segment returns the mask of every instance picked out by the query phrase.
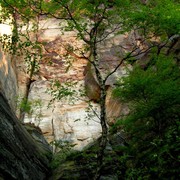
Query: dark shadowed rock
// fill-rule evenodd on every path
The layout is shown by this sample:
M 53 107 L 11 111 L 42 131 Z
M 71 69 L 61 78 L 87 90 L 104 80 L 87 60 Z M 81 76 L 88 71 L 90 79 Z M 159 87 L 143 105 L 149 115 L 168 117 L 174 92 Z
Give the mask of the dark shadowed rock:
M 6 99 L 0 91 L 0 177 L 6 180 L 14 179 L 23 180 L 41 180 L 46 179 L 49 170 L 48 166 L 49 162 L 48 156 L 50 155 L 48 151 L 42 150 L 36 142 L 23 126 L 17 119 L 15 115 L 12 111 Z

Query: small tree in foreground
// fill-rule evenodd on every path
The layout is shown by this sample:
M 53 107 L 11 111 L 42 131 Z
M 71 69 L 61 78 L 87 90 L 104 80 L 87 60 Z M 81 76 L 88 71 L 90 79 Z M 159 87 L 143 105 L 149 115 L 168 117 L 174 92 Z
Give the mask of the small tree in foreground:
M 125 54 L 124 57 L 119 57 L 119 60 L 114 68 L 112 69 L 107 68 L 102 70 L 101 67 L 101 62 L 100 55 L 98 49 L 99 45 L 104 42 L 110 36 L 120 33 L 124 32 L 126 28 L 122 28 L 125 23 L 125 17 L 130 10 L 132 10 L 134 4 L 130 5 L 128 1 L 109 1 L 105 0 L 99 1 L 86 1 L 88 0 L 80 1 L 63 1 L 55 0 L 50 3 L 44 9 L 46 14 L 58 19 L 66 19 L 67 25 L 64 30 L 74 30 L 77 34 L 77 39 L 83 40 L 85 44 L 83 48 L 79 50 L 78 55 L 75 51 L 76 47 L 71 46 L 71 53 L 77 57 L 86 59 L 90 65 L 90 71 L 93 71 L 98 84 L 100 89 L 100 95 L 99 99 L 100 109 L 100 116 L 98 116 L 102 129 L 102 134 L 99 145 L 99 149 L 97 155 L 97 170 L 94 179 L 99 179 L 101 175 L 102 165 L 103 165 L 104 151 L 106 147 L 108 131 L 106 109 L 105 103 L 106 97 L 106 82 L 109 77 L 116 72 L 126 59 L 129 59 L 147 51 L 147 48 L 141 50 L 138 45 L 134 45 L 128 54 Z M 139 49 L 140 51 L 136 51 Z
M 104 152 L 107 142 L 108 129 L 107 124 L 106 108 L 105 104 L 106 96 L 106 83 L 109 77 L 117 71 L 120 66 L 124 63 L 126 64 L 126 60 L 132 64 L 142 55 L 148 52 L 155 52 L 157 55 L 164 51 L 168 54 L 170 54 L 177 40 L 176 36 L 179 31 L 179 27 L 175 25 L 179 22 L 176 19 L 178 15 L 178 3 L 168 0 L 162 1 L 158 0 L 144 4 L 140 3 L 139 1 L 121 0 L 91 0 L 93 1 L 85 0 L 80 1 L 78 0 L 54 0 L 50 1 L 42 0 L 37 1 L 35 0 L 20 0 L 16 1 L 10 0 L 3 0 L 2 6 L 9 8 L 11 13 L 15 13 L 19 15 L 19 18 L 24 19 L 25 25 L 31 20 L 42 15 L 66 21 L 67 25 L 62 30 L 66 31 L 73 30 L 77 32 L 77 40 L 81 40 L 84 42 L 84 46 L 81 50 L 76 47 L 71 46 L 68 48 L 70 56 L 71 55 L 78 58 L 83 58 L 87 60 L 93 70 L 95 77 L 100 89 L 100 96 L 99 100 L 100 108 L 100 117 L 99 117 L 102 129 L 102 136 L 99 145 L 99 150 L 97 156 L 97 170 L 94 179 L 100 179 L 103 162 Z M 123 57 L 119 57 L 117 63 L 113 69 L 106 68 L 102 70 L 101 65 L 100 54 L 98 50 L 99 45 L 111 36 L 119 33 L 123 33 L 133 31 L 139 32 L 140 36 L 134 37 L 135 41 L 127 53 L 124 53 Z M 126 50 L 126 47 L 121 46 L 122 50 Z
M 102 129 L 102 134 L 99 145 L 99 150 L 97 156 L 97 170 L 94 179 L 100 179 L 103 162 L 104 152 L 107 142 L 108 131 L 106 109 L 105 103 L 106 97 L 106 83 L 108 78 L 117 71 L 120 66 L 128 61 L 132 63 L 133 60 L 137 60 L 141 55 L 151 51 L 152 53 L 159 54 L 164 51 L 169 54 L 174 45 L 174 35 L 180 30 L 176 24 L 176 17 L 174 16 L 178 9 L 175 2 L 168 1 L 162 2 L 158 1 L 151 2 L 145 5 L 140 3 L 137 1 L 127 1 L 117 0 L 113 1 L 105 0 L 86 1 L 88 0 L 78 1 L 73 1 L 65 0 L 67 1 L 54 0 L 50 2 L 49 8 L 44 8 L 45 12 L 52 17 L 59 19 L 65 19 L 68 25 L 66 26 L 65 30 L 73 30 L 77 32 L 77 39 L 83 40 L 85 44 L 84 49 L 79 50 L 78 56 L 87 60 L 90 64 L 94 72 L 98 84 L 100 88 L 100 96 L 99 100 L 100 108 L 100 122 Z M 101 66 L 101 60 L 98 48 L 100 44 L 104 42 L 109 36 L 114 35 L 134 30 L 140 33 L 140 38 L 134 37 L 135 43 L 123 57 L 119 57 L 119 60 L 113 69 L 104 68 L 102 71 Z M 71 47 L 72 54 L 75 53 L 75 47 Z M 174 30 L 170 31 L 169 26 L 174 27 Z M 165 23 L 164 19 L 170 17 Z M 162 22 L 158 23 L 160 18 Z M 171 43 L 169 38 L 173 39 Z M 124 51 L 125 47 L 121 46 Z M 172 12 L 171 8 L 175 8 Z M 162 40 L 158 40 L 160 36 Z M 169 17 L 168 13 L 172 15 Z M 156 15 L 160 13 L 160 16 Z M 166 23 L 169 24 L 167 27 Z

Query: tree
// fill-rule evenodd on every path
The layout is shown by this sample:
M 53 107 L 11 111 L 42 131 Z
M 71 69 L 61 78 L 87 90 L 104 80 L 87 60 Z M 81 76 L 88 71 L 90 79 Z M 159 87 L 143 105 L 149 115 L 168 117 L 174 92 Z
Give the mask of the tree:
M 99 179 L 103 161 L 104 152 L 107 142 L 108 129 L 107 125 L 106 108 L 105 104 L 106 94 L 106 88 L 105 88 L 107 79 L 120 67 L 125 60 L 131 60 L 137 56 L 157 48 L 157 55 L 165 47 L 169 46 L 169 52 L 174 43 L 169 43 L 169 39 L 179 32 L 179 28 L 177 20 L 178 18 L 174 16 L 178 12 L 177 4 L 170 1 L 163 2 L 159 1 L 151 2 L 145 6 L 137 1 L 136 2 L 119 0 L 115 1 L 110 1 L 106 0 L 98 1 L 65 1 L 54 0 L 51 7 L 45 12 L 56 18 L 66 19 L 68 24 L 68 28 L 77 31 L 77 37 L 81 39 L 85 42 L 87 50 L 89 51 L 89 56 L 85 55 L 85 51 L 81 51 L 80 54 L 90 63 L 94 70 L 95 76 L 100 88 L 100 97 L 99 101 L 100 105 L 100 121 L 102 129 L 102 135 L 99 146 L 100 148 L 97 157 L 97 171 L 94 179 Z M 100 69 L 100 60 L 98 52 L 98 45 L 102 42 L 109 37 L 109 35 L 137 29 L 140 33 L 141 37 L 140 45 L 134 45 L 129 53 L 121 57 L 115 68 L 106 73 L 102 72 Z M 159 41 L 154 42 L 150 40 L 160 36 L 165 37 L 163 41 L 157 42 Z M 170 31 L 169 27 L 173 27 L 173 30 Z M 168 22 L 163 20 L 167 17 Z M 161 22 L 159 24 L 159 16 Z M 143 44 L 145 47 L 141 48 Z M 132 10 L 136 8 L 138 10 Z M 168 13 L 171 13 L 170 17 Z M 154 17 L 151 20 L 150 17 Z M 168 50 L 166 54 L 169 54 Z
M 25 23 L 28 23 L 29 20 L 41 14 L 45 14 L 58 19 L 62 19 L 67 21 L 68 25 L 68 29 L 77 31 L 77 37 L 83 40 L 86 44 L 86 51 L 82 51 L 80 52 L 83 58 L 90 62 L 94 69 L 95 73 L 100 89 L 100 105 L 101 109 L 100 118 L 102 129 L 102 136 L 100 144 L 100 149 L 98 154 L 98 158 L 97 173 L 95 179 L 99 178 L 102 165 L 104 150 L 106 146 L 107 140 L 107 136 L 108 130 L 106 122 L 107 121 L 106 112 L 105 102 L 106 94 L 105 83 L 109 76 L 115 72 L 118 67 L 122 64 L 123 60 L 121 60 L 113 71 L 104 77 L 102 73 L 99 68 L 99 59 L 97 49 L 98 44 L 105 40 L 108 36 L 119 31 L 120 27 L 124 21 L 120 19 L 118 14 L 117 16 L 117 11 L 123 11 L 128 8 L 128 3 L 123 1 L 123 6 L 119 6 L 120 1 L 115 2 L 107 1 L 69 1 L 53 1 L 49 2 L 43 1 L 19 1 L 17 2 L 5 0 L 3 5 L 12 11 L 18 13 Z M 34 71 L 32 71 L 34 66 L 31 66 L 30 77 L 30 82 Z M 89 53 L 88 56 L 85 55 L 88 49 Z M 112 23 L 111 19 L 114 19 L 114 23 Z M 71 52 L 73 52 L 73 48 L 71 48 Z M 26 100 L 28 96 L 26 93 Z M 31 60 L 27 61 L 31 63 Z M 28 83 L 28 87 L 31 85 Z
M 91 66 L 90 70 L 94 70 L 95 78 L 100 88 L 100 95 L 99 99 L 100 109 L 100 117 L 99 117 L 102 129 L 102 136 L 99 145 L 99 150 L 97 156 L 97 171 L 94 179 L 99 179 L 101 174 L 102 167 L 105 147 L 106 149 L 108 131 L 105 101 L 106 99 L 106 82 L 109 77 L 121 66 L 124 60 L 129 58 L 133 56 L 137 56 L 138 53 L 132 54 L 139 48 L 136 46 L 134 46 L 129 54 L 124 57 L 120 59 L 116 66 L 113 70 L 105 69 L 111 71 L 105 74 L 100 68 L 100 59 L 98 53 L 98 48 L 99 44 L 106 40 L 110 35 L 118 33 L 124 30 L 122 27 L 124 22 L 123 16 L 125 16 L 123 12 L 132 10 L 132 6 L 130 6 L 128 1 L 109 1 L 105 0 L 99 1 L 89 1 L 85 0 L 80 2 L 78 1 L 64 1 L 54 0 L 48 5 L 44 5 L 51 8 L 47 9 L 45 8 L 46 13 L 58 19 L 65 19 L 68 24 L 68 29 L 73 30 L 77 32 L 77 37 L 84 41 L 85 45 L 85 49 L 80 51 L 81 57 L 85 58 L 89 62 Z M 74 47 L 71 47 L 71 51 L 73 52 Z M 117 13 L 121 12 L 122 17 Z M 87 51 L 89 52 L 87 56 Z
M 129 103 L 130 111 L 129 115 L 123 119 L 119 120 L 119 125 L 116 127 L 123 127 L 123 128 L 127 134 L 127 140 L 128 146 L 125 150 L 124 159 L 127 163 L 126 176 L 128 178 L 156 179 L 160 179 L 169 177 L 173 179 L 178 179 L 179 175 L 179 166 L 180 160 L 178 156 L 178 151 L 180 147 L 179 127 L 179 119 L 180 93 L 179 85 L 180 81 L 179 76 L 179 67 L 172 57 L 162 56 L 162 55 L 155 58 L 155 64 L 151 66 L 145 71 L 139 67 L 135 67 L 133 71 L 130 72 L 128 77 L 124 78 L 119 84 L 115 90 L 114 94 L 124 101 Z
M 25 116 L 26 111 L 29 107 L 29 105 L 28 98 L 31 84 L 34 80 L 33 81 L 34 74 L 38 72 L 39 68 L 39 62 L 42 56 L 41 51 L 41 45 L 38 41 L 38 36 L 37 34 L 39 29 L 38 28 L 39 22 L 38 15 L 34 13 L 31 9 L 27 8 L 27 2 L 21 1 L 9 1 L 3 0 L 0 5 L 1 5 L 3 11 L 2 12 L 0 18 L 2 23 L 6 23 L 7 19 L 9 22 L 9 24 L 12 28 L 12 35 L 9 36 L 5 35 L 1 37 L 1 43 L 4 47 L 4 51 L 8 52 L 8 53 L 13 56 L 11 57 L 12 61 L 16 68 L 16 58 L 23 58 L 26 64 L 26 70 L 25 68 L 27 78 L 26 79 L 26 86 L 25 93 L 20 97 L 22 106 L 20 106 L 19 118 L 22 122 L 23 121 Z M 32 37 L 32 31 L 34 34 L 34 40 Z M 32 28 L 30 29 L 29 27 L 31 24 Z M 27 27 L 24 31 L 23 27 Z M 8 44 L 7 42 L 8 39 Z
M 107 124 L 106 108 L 105 104 L 106 94 L 106 82 L 109 77 L 116 72 L 121 65 L 127 63 L 127 59 L 132 65 L 140 55 L 143 55 L 153 49 L 158 49 L 158 53 L 164 48 L 173 49 L 174 38 L 175 32 L 172 31 L 167 37 L 167 33 L 170 24 L 172 26 L 177 23 L 174 13 L 178 12 L 178 4 L 169 0 L 166 0 L 165 3 L 158 0 L 152 2 L 148 2 L 144 5 L 138 1 L 120 0 L 116 0 L 112 1 L 108 0 L 96 0 L 92 1 L 86 0 L 78 1 L 76 0 L 72 1 L 68 0 L 36 1 L 21 1 L 3 0 L 3 5 L 9 8 L 14 12 L 15 12 L 27 23 L 32 19 L 41 15 L 44 15 L 58 19 L 66 20 L 67 24 L 64 28 L 65 31 L 69 30 L 73 30 L 77 32 L 77 40 L 79 39 L 83 40 L 85 44 L 83 49 L 79 50 L 78 55 L 76 52 L 76 47 L 72 47 L 68 48 L 70 54 L 73 56 L 86 59 L 90 64 L 100 89 L 100 97 L 99 101 L 100 107 L 100 121 L 102 129 L 102 135 L 99 146 L 99 151 L 97 157 L 97 171 L 94 179 L 99 179 L 101 174 L 104 152 L 107 142 L 108 129 Z M 115 69 L 106 69 L 102 71 L 100 68 L 101 65 L 98 48 L 100 43 L 104 42 L 111 35 L 115 35 L 119 33 L 124 33 L 130 31 L 138 32 L 141 36 L 136 37 L 136 33 L 134 33 L 135 44 L 131 48 L 130 52 L 124 53 L 124 57 L 119 57 L 119 60 L 114 68 Z M 160 34 L 163 39 L 161 41 L 157 40 Z M 166 21 L 162 21 L 168 18 L 168 26 L 166 26 Z M 169 19 L 167 11 L 168 12 L 172 12 L 172 13 Z M 176 25 L 176 32 L 180 30 Z M 159 15 L 161 18 L 161 23 L 159 23 Z M 168 11 L 172 8 L 173 6 L 173 11 Z M 122 46 L 123 51 L 126 48 Z M 171 38 L 173 41 L 169 42 Z M 166 13 L 163 13 L 164 9 Z
M 150 32 L 154 32 L 152 37 L 159 38 L 155 41 L 151 40 L 151 44 L 156 44 L 151 50 L 146 57 L 149 59 L 145 67 L 139 61 L 131 72 L 129 71 L 128 77 L 121 79 L 117 84 L 114 94 L 129 105 L 130 113 L 125 117 L 117 122 L 115 129 L 123 129 L 128 137 L 126 139 L 128 146 L 121 148 L 124 154 L 121 158 L 121 162 L 124 166 L 125 178 L 129 179 L 133 178 L 144 179 L 167 179 L 167 177 L 173 179 L 179 179 L 179 168 L 180 160 L 178 156 L 179 146 L 180 148 L 179 125 L 179 108 L 180 102 L 179 85 L 179 29 L 180 27 L 178 22 L 180 18 L 179 15 L 176 16 L 179 6 L 176 1 L 154 1 L 145 6 L 141 9 L 142 13 L 133 15 L 133 19 L 144 29 L 143 32 L 147 38 Z M 150 4 L 152 8 L 148 8 Z

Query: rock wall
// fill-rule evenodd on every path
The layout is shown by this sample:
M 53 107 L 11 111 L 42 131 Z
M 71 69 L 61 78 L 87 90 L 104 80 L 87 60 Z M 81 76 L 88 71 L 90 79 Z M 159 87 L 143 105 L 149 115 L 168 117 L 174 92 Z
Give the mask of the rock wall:
M 18 91 L 16 75 L 15 71 L 16 71 L 12 64 L 15 62 L 11 62 L 11 57 L 7 53 L 3 52 L 1 46 L 0 47 L 0 81 L 0 91 L 3 92 L 3 93 L 7 99 L 9 104 L 10 104 L 11 108 L 15 111 L 16 107 L 16 100 Z
M 5 179 L 12 180 L 10 179 L 29 180 L 31 179 L 36 180 L 41 180 L 46 179 L 50 172 L 49 166 L 51 155 L 51 149 L 42 135 L 41 131 L 37 131 L 37 128 L 26 125 L 26 129 L 24 126 L 17 118 L 15 113 L 17 106 L 18 89 L 17 82 L 17 73 L 15 58 L 9 55 L 7 51 L 5 54 L 0 44 L 0 179 Z M 0 28 L 0 35 L 4 34 L 11 35 L 11 28 L 9 25 L 5 25 L 1 24 Z M 18 63 L 18 58 L 16 60 Z
M 38 100 L 42 102 L 41 106 L 35 109 L 33 114 L 26 115 L 25 122 L 33 122 L 41 128 L 48 142 L 55 140 L 67 140 L 76 144 L 75 148 L 80 150 L 88 144 L 98 138 L 101 133 L 101 128 L 99 118 L 96 116 L 92 116 L 93 112 L 89 112 L 87 101 L 88 97 L 81 98 L 77 98 L 73 104 L 65 100 L 55 101 L 50 108 L 47 108 L 49 103 L 52 98 L 47 92 L 47 90 L 50 86 L 50 82 L 55 79 L 63 83 L 69 81 L 77 82 L 75 89 L 78 92 L 84 89 L 84 84 L 88 85 L 88 88 L 96 91 L 91 81 L 87 75 L 87 62 L 85 59 L 76 57 L 76 55 L 68 51 L 69 48 L 76 47 L 73 52 L 79 53 L 83 45 L 83 42 L 76 39 L 76 33 L 71 31 L 62 33 L 60 26 L 63 22 L 56 19 L 42 19 L 39 26 L 40 30 L 38 35 L 38 39 L 43 45 L 43 57 L 40 63 L 40 68 L 38 73 L 34 77 L 34 81 L 31 85 L 29 96 L 29 100 L 32 102 Z M 128 35 L 119 35 L 117 36 L 112 36 L 106 41 L 99 45 L 99 52 L 102 66 L 100 67 L 102 71 L 107 72 L 115 67 L 119 61 L 120 57 L 125 51 L 121 51 L 121 44 L 128 48 L 131 47 L 130 41 Z M 107 81 L 107 86 L 113 86 L 117 78 L 124 75 L 126 71 L 124 67 L 118 69 L 116 73 L 109 77 Z M 113 123 L 119 114 L 113 115 L 114 106 L 111 101 L 107 99 L 108 112 L 108 116 Z M 25 82 L 24 75 L 23 62 L 19 66 L 18 71 L 20 75 L 18 79 L 20 89 L 23 89 Z M 99 106 L 95 99 L 89 98 L 94 101 L 91 102 L 93 109 L 98 114 L 99 110 Z M 119 103 L 115 102 L 118 111 L 121 111 L 121 106 L 117 107 Z M 66 71 L 69 64 L 70 61 L 71 65 L 68 71 Z
M 46 178 L 49 172 L 49 167 L 48 169 L 49 161 L 47 157 L 51 154 L 46 154 L 49 152 L 39 146 L 33 139 L 18 120 L 12 110 L 3 94 L 2 94 L 0 90 L 0 178 L 9 180 L 13 179 L 24 180 L 31 180 L 29 179 L 38 180 L 42 180 Z
M 50 20 L 46 22 L 42 22 L 44 28 L 46 23 L 49 23 L 47 27 L 41 31 L 40 41 L 45 42 L 43 58 L 40 64 L 40 70 L 34 77 L 34 81 L 31 86 L 28 98 L 32 102 L 39 102 L 37 106 L 33 107 L 32 113 L 26 115 L 25 120 L 30 125 L 26 125 L 26 129 L 18 120 L 14 112 L 16 108 L 17 92 L 18 91 L 17 80 L 20 89 L 19 96 L 25 89 L 27 76 L 23 59 L 23 57 L 19 57 L 17 60 L 17 69 L 15 69 L 10 56 L 1 51 L 0 52 L 0 139 L 0 179 L 31 179 L 38 180 L 45 179 L 49 172 L 49 161 L 48 157 L 51 153 L 51 150 L 41 134 L 39 130 L 33 128 L 31 122 L 40 127 L 48 142 L 55 140 L 65 140 L 70 142 L 76 144 L 75 149 L 80 150 L 97 139 L 101 134 L 101 128 L 98 117 L 91 111 L 91 107 L 99 115 L 99 107 L 97 98 L 93 99 L 86 97 L 80 97 L 78 92 L 84 89 L 85 83 L 93 91 L 95 89 L 91 80 L 96 81 L 91 73 L 92 79 L 87 76 L 87 63 L 83 58 L 78 59 L 78 58 L 73 59 L 69 71 L 66 72 L 68 58 L 62 55 L 67 53 L 63 43 L 71 42 L 70 43 L 80 47 L 82 46 L 82 42 L 76 43 L 74 32 L 63 34 L 63 36 L 57 28 L 59 22 Z M 48 109 L 48 104 L 52 98 L 47 92 L 51 82 L 54 79 L 59 80 L 61 82 L 66 82 L 70 80 L 78 83 L 74 89 L 78 93 L 73 103 L 63 99 L 59 101 L 55 101 Z M 112 98 L 111 89 L 117 77 L 125 75 L 125 71 L 122 67 L 112 76 L 107 81 L 107 95 L 106 103 L 109 122 L 109 125 L 113 124 L 116 118 L 121 114 L 122 108 L 121 103 Z M 108 67 L 113 68 L 116 64 L 118 60 L 114 55 L 116 54 L 116 50 L 112 51 L 113 47 L 106 42 L 104 48 L 100 47 L 102 69 L 108 66 Z M 117 42 L 124 39 L 121 37 L 117 37 L 120 39 L 115 41 Z M 91 106 L 86 101 L 91 99 Z M 48 65 L 48 59 L 50 59 L 52 63 Z M 18 80 L 16 78 L 16 72 L 17 70 Z M 52 28 L 49 27 L 51 24 Z M 114 61 L 109 61 L 110 59 Z

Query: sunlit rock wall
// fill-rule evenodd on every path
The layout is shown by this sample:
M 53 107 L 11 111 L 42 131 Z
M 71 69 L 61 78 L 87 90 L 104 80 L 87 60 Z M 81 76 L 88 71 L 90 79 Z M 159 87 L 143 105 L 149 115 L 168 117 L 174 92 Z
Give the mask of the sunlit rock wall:
M 17 71 L 16 66 L 15 58 L 9 55 L 8 46 L 7 39 L 3 39 L 3 34 L 11 36 L 11 26 L 8 25 L 0 24 L 0 35 L 3 40 L 2 44 L 0 44 L 0 179 L 36 179 L 41 180 L 45 179 L 49 171 L 49 162 L 48 155 L 50 158 L 51 152 L 48 145 L 45 141 L 40 133 L 39 134 L 40 137 L 38 142 L 35 138 L 38 138 L 31 132 L 32 137 L 34 135 L 34 140 L 26 130 L 22 124 L 17 118 L 15 114 L 18 91 L 16 71 Z M 41 140 L 44 140 L 41 144 Z M 45 149 L 47 146 L 48 150 Z M 18 58 L 16 60 L 18 63 Z
M 61 82 L 73 81 L 78 83 L 75 89 L 77 93 L 84 87 L 84 81 L 86 72 L 87 60 L 80 58 L 68 59 L 71 57 L 66 55 L 68 54 L 67 49 L 68 45 L 81 49 L 83 42 L 76 39 L 76 33 L 71 31 L 62 33 L 60 26 L 63 23 L 58 20 L 52 19 L 45 19 L 40 21 L 40 29 L 38 37 L 39 41 L 44 44 L 43 51 L 43 57 L 40 63 L 40 70 L 34 77 L 34 81 L 31 85 L 29 96 L 29 100 L 33 102 L 37 100 L 41 102 L 40 106 L 35 107 L 32 114 L 26 115 L 25 122 L 33 122 L 41 128 L 45 136 L 49 142 L 56 140 L 67 140 L 77 145 L 74 147 L 80 150 L 88 144 L 98 138 L 101 133 L 101 128 L 98 117 L 88 110 L 88 105 L 85 100 L 88 100 L 88 97 L 78 98 L 73 102 L 69 102 L 66 100 L 55 101 L 48 109 L 48 105 L 52 97 L 47 92 L 51 81 L 55 79 Z M 125 35 L 120 35 L 116 37 L 112 36 L 103 43 L 99 44 L 99 50 L 101 62 L 101 70 L 105 69 L 108 71 L 112 70 L 118 63 L 121 55 L 126 52 L 120 51 L 120 46 L 123 45 L 128 48 L 131 46 L 129 36 Z M 108 113 L 108 117 L 113 123 L 120 113 L 116 111 L 116 118 L 112 112 L 115 107 L 118 107 L 118 111 L 121 111 L 121 106 L 118 105 L 118 102 L 113 102 L 107 99 Z M 108 79 L 107 86 L 113 86 L 117 78 L 126 74 L 125 67 L 122 67 Z M 23 89 L 25 81 L 23 61 L 19 66 L 18 72 L 20 75 L 18 80 L 20 89 Z M 99 115 L 99 105 L 91 101 L 93 110 Z M 68 66 L 68 61 L 71 61 L 71 65 L 68 71 L 66 71 Z M 108 96 L 110 98 L 111 89 Z M 79 50 L 75 50 L 77 54 Z
M 3 51 L 2 45 L 0 43 L 0 90 L 5 96 L 7 98 L 8 102 L 13 110 L 17 109 L 16 108 L 17 92 L 18 88 L 17 86 L 16 71 L 13 60 L 10 55 L 9 55 Z M 12 32 L 11 30 L 11 26 L 2 24 L 0 24 L 0 36 L 3 36 L 4 34 L 10 36 Z

